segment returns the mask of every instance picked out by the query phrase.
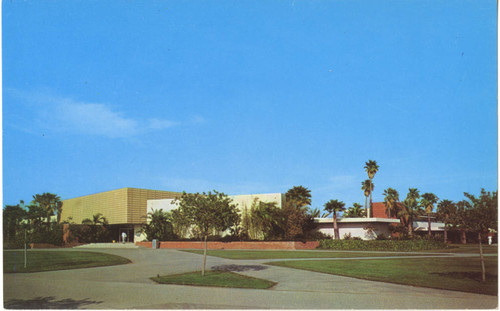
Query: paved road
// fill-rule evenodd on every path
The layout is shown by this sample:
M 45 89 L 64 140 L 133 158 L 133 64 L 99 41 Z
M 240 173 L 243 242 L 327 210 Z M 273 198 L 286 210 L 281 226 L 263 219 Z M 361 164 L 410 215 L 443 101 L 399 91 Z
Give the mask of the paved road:
M 194 254 L 173 250 L 131 249 L 89 249 L 81 251 L 98 251 L 116 254 L 131 259 L 133 263 L 117 266 L 23 274 L 4 274 L 4 299 L 5 307 L 15 308 L 116 309 L 179 309 L 183 308 L 222 309 L 416 309 L 491 309 L 497 307 L 498 298 L 492 296 L 423 288 L 362 280 L 351 278 L 272 266 L 262 265 L 263 260 L 232 260 L 208 256 L 207 267 L 222 266 L 239 270 L 243 274 L 266 279 L 279 283 L 274 288 L 266 290 L 216 288 L 157 284 L 150 280 L 151 276 L 179 273 L 201 269 L 201 256 Z

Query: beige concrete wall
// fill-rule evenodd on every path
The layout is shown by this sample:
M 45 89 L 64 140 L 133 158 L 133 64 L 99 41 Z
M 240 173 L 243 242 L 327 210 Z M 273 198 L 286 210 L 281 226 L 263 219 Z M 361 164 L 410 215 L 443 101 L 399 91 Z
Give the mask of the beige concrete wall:
M 89 195 L 66 200 L 63 200 L 63 204 L 61 217 L 61 221 L 66 221 L 71 217 L 73 222 L 79 224 L 86 218 L 91 218 L 95 214 L 100 213 L 104 215 L 110 224 L 127 223 L 127 188 L 123 188 L 115 190 Z
M 107 219 L 110 224 L 141 224 L 146 223 L 147 215 L 147 200 L 152 199 L 163 199 L 179 197 L 182 193 L 165 191 L 131 188 L 123 188 L 115 190 L 84 196 L 66 200 L 63 200 L 63 204 L 61 221 L 65 221 L 72 216 L 72 221 L 77 224 L 81 223 L 84 218 L 92 218 L 93 214 L 101 213 Z
M 259 201 L 268 203 L 275 202 L 280 209 L 285 203 L 285 194 L 279 193 L 269 193 L 267 194 L 255 194 L 241 195 L 229 196 L 233 199 L 233 203 L 237 204 L 238 210 L 242 211 L 246 209 L 249 210 L 256 199 Z

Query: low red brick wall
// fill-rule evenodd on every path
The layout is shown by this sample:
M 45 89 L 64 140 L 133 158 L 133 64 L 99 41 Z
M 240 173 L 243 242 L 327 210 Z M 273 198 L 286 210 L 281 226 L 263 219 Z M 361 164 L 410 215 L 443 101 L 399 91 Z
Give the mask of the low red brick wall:
M 259 249 L 282 250 L 316 249 L 319 245 L 319 241 L 313 241 L 302 242 L 298 241 L 279 241 L 274 242 L 260 241 L 254 241 L 250 242 L 207 242 L 207 249 Z M 204 249 L 204 243 L 200 241 L 161 241 L 159 244 L 160 248 L 177 249 Z M 152 248 L 152 242 L 136 242 L 135 244 L 143 247 Z

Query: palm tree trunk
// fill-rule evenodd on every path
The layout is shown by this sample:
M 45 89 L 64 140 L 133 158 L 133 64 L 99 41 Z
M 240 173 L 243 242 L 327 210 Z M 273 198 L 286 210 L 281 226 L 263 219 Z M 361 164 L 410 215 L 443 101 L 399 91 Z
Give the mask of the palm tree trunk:
M 486 281 L 485 276 L 485 267 L 483 254 L 482 245 L 482 240 L 481 233 L 479 230 L 478 234 L 479 244 L 480 258 L 482 273 L 482 281 L 483 283 Z
M 333 217 L 334 233 L 334 237 L 337 241 L 339 238 L 339 234 L 337 224 L 337 220 L 336 213 L 335 211 Z
M 206 261 L 207 247 L 207 235 L 205 235 L 204 238 L 204 248 L 203 261 L 202 272 L 202 276 L 206 275 L 205 274 Z
M 370 204 L 368 212 L 369 214 L 368 218 L 371 218 L 373 213 L 372 210 L 372 180 L 370 177 Z
M 462 230 L 461 243 L 464 244 L 466 244 L 467 243 L 466 232 L 463 228 Z
M 447 243 L 448 239 L 447 238 L 447 228 L 445 223 L 444 230 L 444 243 Z
M 369 218 L 368 217 L 367 205 L 367 201 L 368 197 L 366 195 L 365 197 L 365 217 Z
M 428 218 L 428 235 L 430 238 L 432 234 L 431 233 L 431 223 L 430 214 L 427 214 Z

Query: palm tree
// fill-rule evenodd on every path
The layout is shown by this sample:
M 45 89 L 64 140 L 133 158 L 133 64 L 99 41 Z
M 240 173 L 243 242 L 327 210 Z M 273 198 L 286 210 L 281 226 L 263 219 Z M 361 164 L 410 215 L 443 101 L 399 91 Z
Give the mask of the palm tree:
M 363 207 L 362 205 L 357 203 L 353 203 L 353 206 L 348 208 L 345 214 L 344 213 L 344 217 L 351 218 L 358 218 L 363 217 L 365 216 L 364 211 L 362 208 Z
M 391 218 L 391 213 L 394 212 L 397 214 L 397 204 L 399 200 L 399 196 L 398 192 L 394 189 L 389 187 L 390 188 L 385 189 L 383 194 L 384 196 L 384 202 L 386 206 L 388 214 L 388 217 Z
M 364 192 L 365 198 L 365 214 L 368 218 L 369 217 L 368 215 L 367 200 L 374 188 L 373 184 L 371 183 L 369 179 L 367 179 L 361 183 L 362 185 L 361 190 L 365 191 Z
M 100 213 L 99 213 L 92 215 L 92 219 L 88 218 L 82 220 L 82 224 L 91 225 L 107 225 L 108 223 L 107 219 Z
M 297 203 L 297 205 L 301 207 L 310 205 L 311 203 L 311 197 L 310 190 L 302 186 L 294 186 L 286 192 L 286 198 L 287 200 L 291 200 Z
M 46 216 L 46 220 L 47 230 L 50 230 L 51 215 L 52 217 L 57 210 L 58 214 L 62 209 L 62 204 L 60 200 L 60 197 L 55 194 L 49 193 L 43 193 L 42 195 L 38 194 L 34 195 L 33 198 L 32 204 L 36 205 L 40 207 L 45 210 Z M 61 215 L 58 215 L 59 220 Z
M 419 204 L 418 200 L 420 196 L 419 191 L 415 188 L 410 188 L 406 198 L 403 202 L 404 210 L 400 211 L 399 216 L 407 217 L 409 234 L 411 237 L 413 234 L 413 219 L 422 214 L 422 211 Z
M 90 233 L 92 242 L 98 242 L 104 237 L 105 237 L 107 231 L 106 226 L 108 225 L 108 221 L 107 220 L 101 213 L 97 213 L 92 216 L 92 219 L 88 218 L 82 220 L 82 224 L 91 226 L 90 227 Z
M 430 216 L 434 208 L 434 204 L 438 203 L 438 198 L 435 194 L 431 193 L 424 193 L 420 202 L 422 208 L 424 209 L 428 219 L 428 235 L 430 238 L 431 234 L 431 221 Z
M 340 212 L 345 210 L 345 203 L 337 200 L 331 200 L 324 204 L 324 209 L 329 212 L 333 213 L 333 214 L 334 236 L 336 240 L 340 239 L 337 224 L 337 212 Z
M 365 162 L 365 170 L 367 173 L 370 181 L 371 187 L 370 187 L 372 191 L 370 193 L 370 206 L 368 212 L 368 218 L 371 218 L 372 214 L 372 198 L 373 186 L 373 182 L 372 180 L 377 171 L 378 171 L 379 167 L 376 162 L 377 161 L 370 160 L 367 162 Z
M 456 214 L 456 206 L 452 201 L 448 200 L 443 200 L 438 204 L 437 208 L 438 218 L 444 222 L 444 243 L 447 243 L 447 227 L 451 224 L 453 215 Z
M 469 213 L 469 208 L 470 208 L 469 204 L 466 200 L 462 200 L 458 202 L 457 201 L 456 208 L 457 206 L 455 215 L 453 215 L 453 222 L 456 227 L 460 230 L 461 234 L 461 243 L 466 245 L 467 241 L 467 236 L 466 234 L 469 228 L 468 229 Z

